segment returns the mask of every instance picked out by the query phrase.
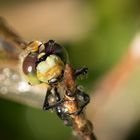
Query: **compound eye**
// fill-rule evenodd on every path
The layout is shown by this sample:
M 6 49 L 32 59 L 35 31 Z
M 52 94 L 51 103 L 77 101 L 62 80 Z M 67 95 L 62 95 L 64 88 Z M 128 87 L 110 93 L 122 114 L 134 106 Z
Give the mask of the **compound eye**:
M 25 57 L 22 65 L 22 69 L 25 76 L 28 82 L 32 85 L 39 84 L 40 83 L 36 75 L 36 66 L 37 58 L 38 54 L 36 53 L 31 53 L 29 54 Z
M 64 63 L 65 65 L 67 63 L 68 59 L 68 55 L 66 50 L 64 49 L 66 48 L 64 48 L 58 44 L 56 43 L 54 42 L 56 41 L 50 40 L 48 42 L 44 44 L 45 46 L 45 50 L 46 54 L 51 55 L 52 54 L 56 54 L 54 55 L 59 56 Z

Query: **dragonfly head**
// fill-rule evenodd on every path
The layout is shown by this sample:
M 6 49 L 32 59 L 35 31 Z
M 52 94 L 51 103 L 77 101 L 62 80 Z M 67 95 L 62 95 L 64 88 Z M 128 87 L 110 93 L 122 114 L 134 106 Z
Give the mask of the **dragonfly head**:
M 32 85 L 36 85 L 41 83 L 45 83 L 50 84 L 50 82 L 54 82 L 61 78 L 62 77 L 64 69 L 65 69 L 65 64 L 67 63 L 68 57 L 66 50 L 61 46 L 54 41 L 52 40 L 47 41 L 49 42 L 44 43 L 37 41 L 30 42 L 25 50 L 27 53 L 23 60 L 22 67 L 23 74 L 24 74 L 28 82 Z

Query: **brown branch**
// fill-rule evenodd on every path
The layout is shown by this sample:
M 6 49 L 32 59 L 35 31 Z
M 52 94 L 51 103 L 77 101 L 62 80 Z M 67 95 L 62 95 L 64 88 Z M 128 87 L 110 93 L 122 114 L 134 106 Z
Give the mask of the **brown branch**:
M 72 95 L 75 94 L 76 94 L 76 85 L 74 75 L 74 71 L 71 65 L 67 64 L 65 69 L 64 76 L 64 83 L 66 90 L 66 91 L 70 91 L 69 94 L 69 96 L 65 95 L 65 100 L 69 100 L 68 101 L 66 105 L 67 109 L 68 107 L 68 112 L 73 113 L 71 112 L 76 112 L 78 109 L 78 103 L 76 102 L 72 102 L 77 99 L 76 98 L 76 97 Z M 93 132 L 93 128 L 91 122 L 86 118 L 85 113 L 82 112 L 81 114 L 77 115 L 71 115 L 71 116 L 73 120 L 73 128 L 77 135 L 83 140 L 96 140 L 96 138 Z

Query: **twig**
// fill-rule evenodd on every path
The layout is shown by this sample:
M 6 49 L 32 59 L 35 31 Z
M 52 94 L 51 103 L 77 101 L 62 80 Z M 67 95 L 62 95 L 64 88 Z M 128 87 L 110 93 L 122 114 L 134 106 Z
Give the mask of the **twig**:
M 85 115 L 86 114 L 82 112 L 81 114 L 77 115 L 71 115 L 71 116 L 73 119 L 73 128 L 77 135 L 83 140 L 96 140 L 96 138 L 93 132 L 93 130 L 92 123 L 88 120 L 87 119 Z M 74 92 L 75 94 L 76 86 L 74 74 L 74 71 L 71 65 L 69 64 L 67 64 L 65 69 L 64 76 L 64 80 L 65 80 L 64 82 L 67 89 L 68 90 L 73 94 Z M 68 102 L 67 105 L 70 113 L 71 112 L 76 112 L 78 110 L 78 106 L 77 102 Z M 77 100 L 73 97 L 75 96 L 70 95 L 65 97 L 70 101 Z

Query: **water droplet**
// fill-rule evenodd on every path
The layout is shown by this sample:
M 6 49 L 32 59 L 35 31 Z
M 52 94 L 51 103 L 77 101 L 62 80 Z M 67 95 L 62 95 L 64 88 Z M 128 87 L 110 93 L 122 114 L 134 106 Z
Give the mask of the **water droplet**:
M 5 81 L 5 75 L 1 74 L 0 75 L 0 81 L 1 83 L 4 79 Z
M 18 91 L 22 92 L 26 92 L 30 90 L 30 87 L 26 82 L 22 81 L 18 83 Z
M 5 68 L 3 69 L 3 73 L 6 77 L 10 77 L 11 73 L 10 69 L 9 68 Z
M 18 74 L 13 74 L 11 78 L 12 80 L 17 81 L 19 80 L 19 78 Z
M 1 94 L 7 94 L 8 93 L 8 89 L 5 87 L 1 87 L 0 90 Z

